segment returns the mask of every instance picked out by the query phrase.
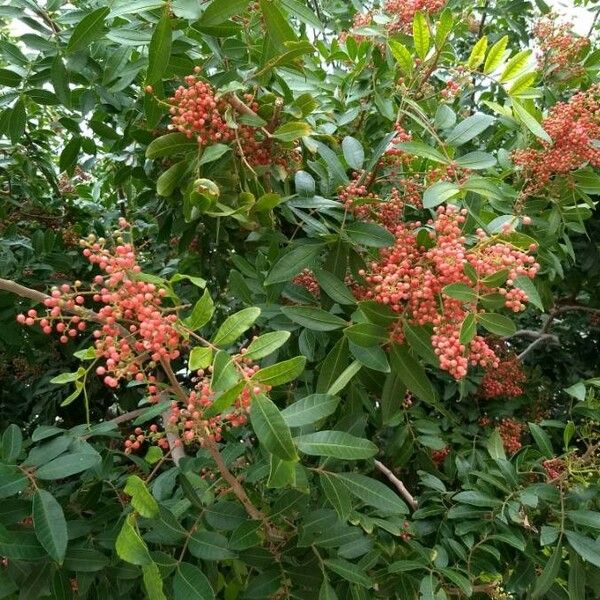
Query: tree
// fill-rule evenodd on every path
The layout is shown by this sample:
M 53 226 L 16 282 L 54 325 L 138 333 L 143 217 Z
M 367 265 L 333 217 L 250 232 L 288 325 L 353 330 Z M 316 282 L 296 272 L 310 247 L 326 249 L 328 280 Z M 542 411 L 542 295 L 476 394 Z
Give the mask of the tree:
M 0 471 L 0 598 L 227 598 L 596 598 L 600 571 L 598 451 L 599 268 L 597 198 L 600 193 L 600 93 L 596 39 L 579 37 L 541 2 L 384 1 L 347 3 L 337 0 L 87 1 L 72 3 L 11 0 L 0 6 L 0 151 L 0 353 L 2 436 Z

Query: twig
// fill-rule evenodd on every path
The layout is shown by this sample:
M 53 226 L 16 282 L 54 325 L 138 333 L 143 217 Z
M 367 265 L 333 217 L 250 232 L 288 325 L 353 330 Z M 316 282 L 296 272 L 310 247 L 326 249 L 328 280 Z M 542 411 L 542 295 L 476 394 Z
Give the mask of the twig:
M 596 12 L 596 13 L 592 22 L 589 30 L 586 37 L 590 38 L 593 32 L 597 22 L 600 15 L 600 7 Z
M 388 467 L 376 459 L 374 462 L 376 468 L 387 477 L 390 482 L 392 483 L 399 493 L 412 509 L 414 512 L 418 507 L 418 503 L 407 489 L 404 484 Z
M 544 342 L 549 341 L 552 343 L 558 343 L 558 337 L 552 334 L 541 333 L 538 338 L 534 341 L 523 351 L 517 355 L 517 358 L 522 361 L 526 356 L 530 354 L 533 350 L 544 343 Z

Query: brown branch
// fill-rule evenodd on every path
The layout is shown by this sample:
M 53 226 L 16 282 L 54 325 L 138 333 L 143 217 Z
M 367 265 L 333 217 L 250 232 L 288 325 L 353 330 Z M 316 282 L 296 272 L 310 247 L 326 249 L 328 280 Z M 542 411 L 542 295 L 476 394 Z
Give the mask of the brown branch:
M 413 511 L 417 510 L 418 504 L 412 495 L 407 489 L 404 484 L 388 467 L 378 460 L 374 461 L 375 466 L 381 473 L 385 475 L 390 482 L 396 489 L 405 501 L 409 504 Z
M 232 92 L 233 93 L 226 94 L 225 98 L 234 109 L 237 112 L 241 114 L 256 118 L 260 118 L 259 116 Z
M 521 361 L 535 349 L 542 344 L 547 341 L 557 344 L 559 341 L 556 335 L 544 333 L 540 333 L 537 339 L 534 340 L 527 348 L 517 355 L 517 358 Z

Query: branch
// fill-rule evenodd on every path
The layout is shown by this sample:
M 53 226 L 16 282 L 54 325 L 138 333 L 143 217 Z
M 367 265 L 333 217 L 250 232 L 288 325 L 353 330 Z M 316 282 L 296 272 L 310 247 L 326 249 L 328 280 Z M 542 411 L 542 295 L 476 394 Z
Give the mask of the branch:
M 257 118 L 261 118 L 232 92 L 233 93 L 226 94 L 225 98 L 234 109 L 236 112 Z
M 374 462 L 376 468 L 388 478 L 388 479 L 407 503 L 408 503 L 414 512 L 419 507 L 417 502 L 407 489 L 402 481 L 396 477 L 396 476 L 388 467 L 376 459 Z
M 553 343 L 558 343 L 559 341 L 558 337 L 554 335 L 549 334 L 544 331 L 530 330 L 525 329 L 516 331 L 514 334 L 504 337 L 503 340 L 508 340 L 517 337 L 523 337 L 532 339 L 537 340 L 541 338 L 553 338 Z
M 558 337 L 552 334 L 540 333 L 538 338 L 534 341 L 523 351 L 517 355 L 517 358 L 522 361 L 526 356 L 530 354 L 533 350 L 547 341 L 550 341 L 550 343 L 558 343 Z
M 596 308 L 587 306 L 579 305 L 563 305 L 559 306 L 555 309 L 556 315 L 564 312 L 574 311 L 578 311 L 585 312 L 592 314 L 600 314 L 600 308 Z

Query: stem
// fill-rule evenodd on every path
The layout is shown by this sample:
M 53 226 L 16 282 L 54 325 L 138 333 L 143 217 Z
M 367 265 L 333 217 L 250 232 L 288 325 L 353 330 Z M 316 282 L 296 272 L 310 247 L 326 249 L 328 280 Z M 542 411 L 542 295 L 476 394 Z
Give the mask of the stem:
M 413 511 L 417 510 L 418 504 L 412 495 L 407 489 L 404 484 L 388 467 L 378 460 L 374 461 L 375 466 L 381 473 L 385 475 L 406 502 L 409 504 Z

